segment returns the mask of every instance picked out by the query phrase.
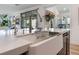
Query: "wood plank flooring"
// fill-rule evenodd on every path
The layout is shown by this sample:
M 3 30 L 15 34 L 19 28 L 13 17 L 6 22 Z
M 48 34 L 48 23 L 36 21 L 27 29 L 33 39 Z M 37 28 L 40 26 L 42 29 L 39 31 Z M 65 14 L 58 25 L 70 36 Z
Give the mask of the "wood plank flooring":
M 74 44 L 70 44 L 70 54 L 73 55 L 79 55 L 79 45 Z

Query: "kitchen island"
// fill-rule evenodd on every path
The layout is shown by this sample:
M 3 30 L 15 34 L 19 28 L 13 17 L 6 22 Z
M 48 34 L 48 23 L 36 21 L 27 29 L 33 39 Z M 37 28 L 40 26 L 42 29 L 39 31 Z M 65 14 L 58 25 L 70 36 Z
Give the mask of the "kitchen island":
M 49 37 L 46 32 L 41 32 L 41 33 L 33 33 L 34 34 L 22 35 L 22 36 L 14 36 L 12 37 L 12 36 L 8 36 L 6 37 L 6 36 L 5 37 L 3 36 L 3 38 L 0 38 L 0 53 L 1 55 L 18 55 L 23 53 L 27 51 L 29 51 L 29 52 L 33 50 L 29 49 L 34 46 L 36 47 L 38 45 L 40 46 L 39 44 L 41 44 L 44 47 L 40 49 L 44 50 L 45 47 L 48 46 L 50 43 L 51 42 L 50 48 L 52 48 L 51 51 L 53 52 L 48 54 L 57 54 L 63 48 L 63 40 L 62 40 L 62 36 L 60 34 L 51 35 Z M 46 46 L 43 45 L 43 43 L 46 44 Z M 33 52 L 28 54 L 33 54 Z M 39 53 L 36 53 L 36 54 L 39 54 Z M 46 53 L 43 53 L 43 54 L 46 54 Z M 48 42 L 47 44 L 46 42 Z M 54 49 L 53 51 L 52 49 Z M 54 51 L 56 51 L 55 53 Z M 61 37 L 59 38 L 59 37 Z M 52 40 L 52 42 L 51 41 Z M 53 48 L 53 47 L 55 47 Z M 49 48 L 48 49 L 49 50 Z M 41 34 L 42 33 L 42 34 Z M 61 38 L 61 39 L 60 38 Z M 53 43 L 53 44 L 52 44 Z M 39 50 L 38 51 L 39 51 Z M 46 50 L 47 51 L 47 50 Z M 50 51 L 49 51 L 50 52 Z M 47 53 L 48 53 L 48 52 Z M 40 54 L 41 54 L 41 53 Z
M 58 29 L 50 28 L 50 32 L 56 32 L 60 33 L 63 37 L 63 49 L 57 54 L 60 55 L 69 55 L 70 53 L 70 29 Z

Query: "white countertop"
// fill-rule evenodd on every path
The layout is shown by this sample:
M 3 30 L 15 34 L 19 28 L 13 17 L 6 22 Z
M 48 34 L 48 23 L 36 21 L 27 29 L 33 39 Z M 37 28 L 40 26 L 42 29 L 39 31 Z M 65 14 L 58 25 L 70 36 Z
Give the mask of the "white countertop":
M 8 52 L 12 50 L 13 50 L 26 45 L 27 47 L 25 49 L 27 50 L 29 46 L 29 44 L 34 43 L 36 41 L 36 38 L 35 35 L 31 34 L 30 35 L 26 35 L 26 36 L 19 36 L 20 37 L 10 36 L 8 35 L 8 36 L 3 35 L 0 37 L 0 54 L 6 54 Z M 16 54 L 21 54 L 20 52 L 18 52 Z M 13 51 L 14 52 L 14 51 Z M 14 54 L 15 54 L 15 53 Z
M 49 31 L 54 32 L 64 33 L 70 31 L 70 29 L 62 29 L 56 28 L 58 29 L 50 28 Z
M 0 54 L 3 53 L 7 52 L 7 51 L 15 49 L 19 47 L 21 47 L 25 45 L 29 45 L 31 42 L 27 40 L 27 42 L 25 39 L 21 39 L 11 38 L 10 39 L 0 40 Z
M 5 35 L 1 33 L 3 35 L 0 35 L 0 54 L 3 54 L 7 52 L 8 51 L 21 47 L 26 45 L 27 46 L 33 42 L 34 42 L 35 38 L 35 37 L 30 36 L 32 35 L 29 36 L 17 37 L 10 35 L 5 36 Z M 18 54 L 20 54 L 19 52 Z M 27 48 L 26 49 L 27 51 Z
M 26 45 L 27 47 L 24 49 L 27 50 L 29 46 L 29 44 L 33 43 L 33 42 L 35 42 L 36 38 L 34 35 L 22 36 L 22 37 L 9 36 L 9 35 L 8 36 L 2 35 L 0 36 L 0 54 L 4 54 L 7 53 L 9 51 L 13 50 Z M 20 54 L 20 53 L 23 53 L 21 51 L 18 51 L 16 54 Z M 17 51 L 17 50 L 16 50 Z M 23 50 L 22 51 L 23 51 Z M 14 51 L 13 51 L 14 52 Z M 15 53 L 14 54 L 15 54 Z

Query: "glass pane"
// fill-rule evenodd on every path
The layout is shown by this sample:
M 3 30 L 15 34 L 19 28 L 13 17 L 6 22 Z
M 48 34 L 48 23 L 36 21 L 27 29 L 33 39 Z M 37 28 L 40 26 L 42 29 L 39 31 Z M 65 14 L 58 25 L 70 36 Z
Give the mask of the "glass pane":
M 36 19 L 34 19 L 36 18 L 32 19 L 32 32 L 33 34 L 36 30 Z
M 26 13 L 22 14 L 22 17 L 25 18 L 25 14 Z
M 25 18 L 24 16 L 24 15 L 23 15 L 21 23 L 21 26 L 24 28 L 22 29 L 27 29 L 25 30 L 31 33 L 34 33 L 36 30 L 36 25 L 37 15 L 37 11 L 35 10 L 31 11 L 29 11 L 24 13 L 25 15 Z

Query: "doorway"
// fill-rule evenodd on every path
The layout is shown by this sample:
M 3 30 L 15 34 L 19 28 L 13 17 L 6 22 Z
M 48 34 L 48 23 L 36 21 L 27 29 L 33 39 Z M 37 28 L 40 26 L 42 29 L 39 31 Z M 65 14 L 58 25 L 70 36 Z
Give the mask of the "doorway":
M 26 32 L 30 34 L 30 33 L 34 33 L 36 31 L 37 21 L 37 13 L 34 11 L 28 11 L 30 12 L 21 13 L 21 27 L 23 30 L 24 28 Z

